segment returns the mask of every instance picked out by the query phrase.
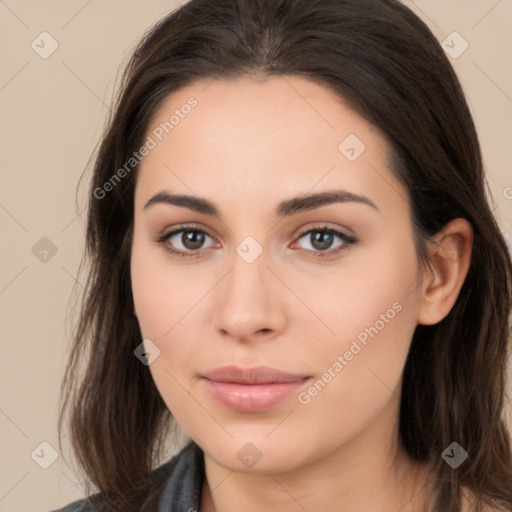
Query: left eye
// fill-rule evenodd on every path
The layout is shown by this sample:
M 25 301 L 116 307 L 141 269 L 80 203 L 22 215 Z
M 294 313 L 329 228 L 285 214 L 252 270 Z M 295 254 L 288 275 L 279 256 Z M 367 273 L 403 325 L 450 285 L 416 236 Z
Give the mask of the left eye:
M 355 243 L 355 239 L 343 233 L 331 228 L 323 227 L 316 227 L 318 228 L 311 229 L 300 236 L 299 240 L 304 238 L 309 241 L 312 248 L 305 248 L 305 250 L 317 252 L 335 252 L 351 244 Z M 336 238 L 341 241 L 333 249 L 332 245 Z

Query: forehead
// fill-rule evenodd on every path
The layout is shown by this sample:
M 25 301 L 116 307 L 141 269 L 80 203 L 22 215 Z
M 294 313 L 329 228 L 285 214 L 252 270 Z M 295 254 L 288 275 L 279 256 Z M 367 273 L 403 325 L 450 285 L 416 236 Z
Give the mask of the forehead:
M 165 188 L 175 192 L 208 196 L 213 192 L 222 199 L 231 200 L 239 194 L 247 200 L 257 201 L 266 198 L 304 193 L 314 188 L 345 188 L 355 193 L 373 191 L 384 199 L 400 186 L 395 182 L 390 190 L 389 184 L 394 178 L 388 166 L 389 147 L 382 133 L 352 110 L 340 97 L 324 86 L 300 77 L 281 76 L 264 79 L 208 80 L 198 81 L 171 94 L 162 102 L 148 125 L 146 136 L 152 139 L 154 146 L 142 160 L 139 171 L 136 201 L 142 201 L 159 188 Z
M 340 96 L 321 84 L 297 76 L 280 76 L 263 79 L 241 78 L 234 80 L 201 80 L 174 92 L 164 99 L 149 123 L 148 131 L 169 140 L 171 135 L 176 145 L 190 135 L 187 127 L 192 127 L 197 134 L 196 140 L 208 136 L 202 143 L 224 139 L 226 135 L 233 137 L 232 144 L 224 145 L 223 154 L 230 149 L 248 152 L 260 143 L 268 149 L 273 141 L 275 149 L 286 150 L 292 146 L 295 153 L 301 155 L 306 154 L 326 138 L 325 145 L 331 144 L 337 152 L 340 137 L 348 133 L 356 134 L 362 140 L 381 136 L 376 128 L 367 122 L 348 106 Z M 188 107 L 191 102 L 196 103 L 193 108 Z M 292 144 L 299 140 L 303 145 Z M 303 144 L 309 139 L 311 144 Z

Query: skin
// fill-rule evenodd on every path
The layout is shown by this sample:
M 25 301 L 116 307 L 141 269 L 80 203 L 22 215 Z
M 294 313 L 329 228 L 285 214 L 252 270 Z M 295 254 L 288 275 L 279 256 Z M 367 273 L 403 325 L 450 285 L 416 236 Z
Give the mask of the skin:
M 340 511 L 423 511 L 429 487 L 428 470 L 409 459 L 398 442 L 398 417 L 402 371 L 416 324 L 435 324 L 447 315 L 454 304 L 468 270 L 472 243 L 471 226 L 463 219 L 454 219 L 436 236 L 437 246 L 432 243 L 430 266 L 421 267 L 415 250 L 407 190 L 397 181 L 387 163 L 390 155 L 385 137 L 325 87 L 298 77 L 276 77 L 264 80 L 253 77 L 227 81 L 199 81 L 165 98 L 149 125 L 147 135 L 193 95 L 199 103 L 143 158 L 137 179 L 131 269 L 134 304 L 143 337 L 158 346 L 161 355 L 148 367 L 162 398 L 183 429 L 204 450 L 206 475 L 200 511 Z M 243 367 L 266 365 L 319 379 L 362 331 L 375 323 L 397 302 L 402 308 L 308 404 L 300 403 L 296 395 L 262 413 L 242 413 L 225 408 L 209 394 L 199 374 L 232 362 Z M 358 202 L 334 203 L 279 219 L 273 211 L 280 201 L 301 195 L 341 189 L 369 198 L 377 208 Z M 220 209 L 220 219 L 179 206 L 160 203 L 143 209 L 149 199 L 161 191 L 205 197 Z M 176 227 L 189 223 L 208 232 L 200 249 L 184 245 L 181 232 L 165 243 L 181 250 L 200 253 L 199 257 L 178 257 L 167 253 L 154 239 Z M 307 232 L 319 223 L 356 238 L 356 243 L 335 254 L 334 250 L 345 242 L 335 237 L 327 251 L 322 251 Z M 367 148 L 352 162 L 337 147 L 350 134 L 356 134 Z M 235 251 L 248 235 L 254 237 L 263 252 L 250 264 Z M 250 468 L 236 455 L 247 442 L 257 447 L 262 457 Z

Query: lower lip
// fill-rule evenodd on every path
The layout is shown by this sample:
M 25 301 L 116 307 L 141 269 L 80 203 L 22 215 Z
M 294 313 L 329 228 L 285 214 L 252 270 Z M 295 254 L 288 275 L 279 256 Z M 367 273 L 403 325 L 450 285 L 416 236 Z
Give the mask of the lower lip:
M 219 382 L 203 379 L 210 393 L 223 405 L 239 412 L 260 412 L 268 409 L 282 402 L 298 391 L 302 387 L 309 378 L 297 381 L 261 384 L 243 384 Z

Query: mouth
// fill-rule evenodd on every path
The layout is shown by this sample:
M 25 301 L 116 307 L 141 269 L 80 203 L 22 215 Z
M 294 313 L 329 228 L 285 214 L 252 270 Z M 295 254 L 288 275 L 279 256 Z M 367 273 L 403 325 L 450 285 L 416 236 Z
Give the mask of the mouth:
M 262 366 L 253 368 L 245 369 L 231 365 L 219 368 L 202 374 L 202 378 L 208 391 L 219 403 L 228 408 L 240 412 L 261 412 L 269 409 L 283 402 L 299 391 L 312 377 L 304 374 L 293 374 L 276 369 Z

